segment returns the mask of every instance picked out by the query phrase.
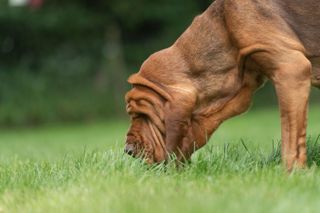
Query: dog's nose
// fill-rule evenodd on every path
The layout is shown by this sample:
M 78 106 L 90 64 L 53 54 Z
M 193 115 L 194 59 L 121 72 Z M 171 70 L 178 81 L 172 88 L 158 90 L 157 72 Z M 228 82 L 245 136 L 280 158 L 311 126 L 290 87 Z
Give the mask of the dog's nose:
M 133 145 L 129 144 L 127 144 L 124 150 L 124 152 L 132 156 L 134 152 L 134 148 Z

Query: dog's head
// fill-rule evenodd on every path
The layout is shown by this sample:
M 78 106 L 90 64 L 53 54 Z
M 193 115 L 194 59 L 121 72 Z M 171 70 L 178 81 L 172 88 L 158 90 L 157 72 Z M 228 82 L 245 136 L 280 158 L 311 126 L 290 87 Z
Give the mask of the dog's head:
M 149 163 L 157 163 L 167 160 L 170 154 L 174 154 L 178 161 L 185 161 L 189 159 L 194 151 L 206 144 L 208 138 L 220 123 L 213 121 L 206 121 L 206 117 L 198 117 L 194 115 L 190 109 L 187 109 L 186 101 L 181 101 L 180 105 L 176 104 L 172 107 L 171 97 L 163 90 L 153 83 L 136 74 L 128 80 L 133 84 L 133 88 L 127 93 L 126 98 L 127 105 L 126 109 L 131 118 L 131 125 L 127 134 L 125 149 L 126 153 L 134 157 L 139 157 L 144 159 Z
M 179 86 L 173 80 L 173 76 L 168 76 L 168 71 L 173 70 L 176 78 L 180 70 L 186 69 L 177 54 L 172 54 L 171 50 L 166 50 L 154 55 L 145 62 L 139 72 L 131 76 L 128 81 L 133 87 L 126 95 L 126 109 L 131 118 L 131 125 L 127 134 L 125 152 L 135 157 L 143 157 L 148 163 L 159 162 L 166 160 L 169 154 L 175 154 L 181 160 L 189 158 L 197 146 L 197 141 L 192 126 L 192 110 L 195 104 L 195 91 L 191 88 L 183 86 L 182 78 L 179 78 Z
M 179 160 L 184 160 L 189 158 L 197 146 L 192 127 L 190 118 L 182 119 L 178 118 L 171 109 L 169 101 L 155 90 L 145 85 L 140 85 L 134 84 L 133 88 L 127 93 L 126 98 L 127 105 L 126 109 L 131 118 L 131 125 L 127 134 L 125 152 L 131 156 L 144 158 L 149 163 L 160 162 L 166 160 L 171 153 L 177 155 Z M 134 76 L 130 80 L 135 78 L 138 76 Z
M 237 81 L 231 91 L 224 88 L 221 83 L 212 83 L 212 87 L 217 86 L 213 90 L 222 92 L 212 98 L 199 98 L 199 88 L 202 88 L 203 81 L 196 82 L 195 78 L 187 75 L 190 68 L 188 63 L 185 63 L 185 59 L 173 48 L 156 53 L 149 58 L 142 66 L 139 72 L 131 76 L 128 81 L 134 87 L 126 94 L 127 111 L 131 118 L 131 125 L 127 135 L 125 152 L 135 157 L 141 157 L 145 159 L 150 163 L 159 162 L 166 160 L 169 154 L 175 154 L 178 160 L 182 161 L 188 160 L 193 152 L 206 144 L 207 140 L 217 127 L 226 119 L 242 112 L 249 106 L 251 94 L 251 90 L 249 86 L 242 87 Z M 231 77 L 226 75 L 227 78 Z
M 166 101 L 163 97 L 148 85 L 149 82 L 137 75 L 133 75 L 129 80 L 133 85 L 133 87 L 126 95 L 126 102 L 127 104 L 126 109 L 131 119 L 131 125 L 127 134 L 125 152 L 135 157 L 141 157 L 145 159 L 150 163 L 163 161 L 166 157 L 165 129 L 164 118 L 164 105 Z

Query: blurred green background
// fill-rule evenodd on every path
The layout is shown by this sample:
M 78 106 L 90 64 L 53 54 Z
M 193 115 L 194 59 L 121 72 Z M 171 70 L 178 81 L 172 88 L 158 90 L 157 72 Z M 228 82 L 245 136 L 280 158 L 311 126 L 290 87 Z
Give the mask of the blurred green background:
M 257 92 L 251 111 L 223 124 L 212 138 L 212 142 L 195 154 L 190 164 L 177 171 L 163 165 L 148 168 L 141 162 L 123 153 L 124 138 L 129 124 L 125 111 L 124 93 L 131 88 L 126 81 L 127 77 L 138 70 L 143 61 L 154 52 L 171 45 L 190 24 L 194 16 L 205 10 L 211 4 L 210 0 L 25 0 L 0 0 L 0 212 L 180 212 L 315 212 L 319 211 L 320 173 L 318 167 L 320 161 L 318 144 L 319 124 L 318 106 L 320 99 L 319 90 L 313 90 L 308 131 L 310 169 L 288 176 L 282 172 L 279 160 L 280 121 L 274 89 L 269 83 Z
M 151 53 L 171 45 L 190 24 L 194 16 L 205 10 L 210 4 L 212 0 L 123 0 L 119 1 L 113 0 L 31 0 L 23 6 L 12 6 L 22 4 L 25 0 L 0 0 L 0 126 L 8 127 L 25 126 L 32 126 L 55 122 L 82 122 L 120 118 L 125 116 L 124 101 L 124 93 L 131 87 L 126 83 L 126 79 L 130 74 L 139 70 L 139 66 Z M 268 85 L 256 96 L 255 107 L 267 107 L 276 105 L 276 100 L 272 86 Z

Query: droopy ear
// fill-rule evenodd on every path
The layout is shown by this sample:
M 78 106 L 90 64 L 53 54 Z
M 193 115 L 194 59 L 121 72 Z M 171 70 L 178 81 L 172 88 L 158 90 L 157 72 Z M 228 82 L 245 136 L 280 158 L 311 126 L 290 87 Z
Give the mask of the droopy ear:
M 185 119 L 177 120 L 173 118 L 170 118 L 166 120 L 166 148 L 168 152 L 168 153 L 175 154 L 178 160 L 181 161 L 188 160 L 191 155 L 193 151 L 194 144 L 194 137 L 191 130 L 190 120 L 189 119 Z
M 165 108 L 165 113 L 166 143 L 166 148 L 169 153 L 175 153 L 179 160 L 190 157 L 187 149 L 187 148 L 193 141 L 194 138 L 192 134 L 191 128 L 191 119 L 196 100 L 196 94 L 195 90 L 189 88 L 182 85 L 176 85 L 171 87 L 170 95 L 173 97 L 171 101 L 166 103 Z
M 165 138 L 166 148 L 169 153 L 173 153 L 177 155 L 179 159 L 184 158 L 187 149 L 193 141 L 191 122 L 192 113 L 196 102 L 196 90 L 191 83 L 181 83 L 173 85 L 159 85 L 145 78 L 138 73 L 129 77 L 128 82 L 135 86 L 139 86 L 146 87 L 152 90 L 162 97 L 165 100 L 163 110 L 164 114 L 165 132 Z M 129 97 L 127 96 L 127 102 Z

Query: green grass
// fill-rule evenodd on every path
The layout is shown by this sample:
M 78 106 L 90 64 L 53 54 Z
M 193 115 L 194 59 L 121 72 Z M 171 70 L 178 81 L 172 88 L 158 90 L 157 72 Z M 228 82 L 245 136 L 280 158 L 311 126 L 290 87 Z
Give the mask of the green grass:
M 279 118 L 277 109 L 253 111 L 224 123 L 214 135 L 208 145 L 193 156 L 192 163 L 176 170 L 172 164 L 150 167 L 137 160 L 130 158 L 122 153 L 125 133 L 129 123 L 124 121 L 64 126 L 49 126 L 33 129 L 0 130 L 0 212 L 191 212 L 318 212 L 320 208 L 319 196 L 320 192 L 320 171 L 317 165 L 320 164 L 320 149 L 315 140 L 319 133 L 320 121 L 316 105 L 310 109 L 309 130 L 309 169 L 294 171 L 291 175 L 286 174 L 281 166 L 278 145 L 280 134 Z

